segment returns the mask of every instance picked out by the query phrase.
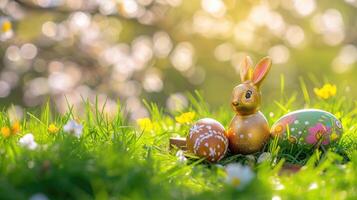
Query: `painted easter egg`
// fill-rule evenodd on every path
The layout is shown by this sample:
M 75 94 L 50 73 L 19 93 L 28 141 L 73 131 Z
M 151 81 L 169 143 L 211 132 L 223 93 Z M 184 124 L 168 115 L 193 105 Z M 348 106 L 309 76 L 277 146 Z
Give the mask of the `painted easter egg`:
M 204 118 L 197 121 L 191 128 L 186 140 L 187 144 L 187 149 L 191 152 L 200 157 L 205 157 L 208 161 L 212 162 L 216 162 L 224 157 L 228 147 L 228 140 L 225 135 L 225 130 L 223 126 L 217 121 L 213 119 L 208 118 Z
M 290 142 L 295 143 L 311 145 L 322 145 L 327 146 L 332 143 L 337 141 L 340 139 L 343 132 L 341 121 L 337 119 L 334 115 L 328 112 L 322 110 L 314 109 L 302 109 L 287 114 L 282 117 L 272 126 L 271 131 L 272 136 L 280 136 L 285 139 L 289 140 Z

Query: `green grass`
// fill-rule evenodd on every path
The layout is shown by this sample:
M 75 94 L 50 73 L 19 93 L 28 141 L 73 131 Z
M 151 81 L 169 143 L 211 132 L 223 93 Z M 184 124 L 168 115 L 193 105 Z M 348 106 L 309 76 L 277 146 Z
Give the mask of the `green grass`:
M 84 116 L 80 116 L 80 121 L 84 126 L 83 136 L 79 139 L 66 133 L 62 129 L 56 134 L 48 133 L 47 128 L 50 123 L 54 123 L 59 127 L 63 127 L 67 120 L 78 117 L 71 109 L 64 116 L 52 111 L 48 103 L 41 109 L 26 112 L 22 124 L 22 130 L 16 135 L 9 138 L 0 137 L 0 199 L 26 199 L 39 192 L 52 199 L 199 199 L 270 199 L 279 197 L 283 199 L 357 199 L 357 139 L 356 122 L 357 107 L 355 101 L 346 97 L 341 93 L 328 100 L 320 100 L 309 94 L 302 81 L 302 92 L 288 96 L 284 93 L 284 84 L 282 84 L 282 94 L 278 99 L 265 102 L 262 110 L 271 124 L 288 111 L 305 107 L 320 108 L 331 112 L 341 117 L 345 131 L 343 137 L 338 144 L 326 150 L 307 148 L 271 140 L 264 150 L 271 152 L 274 158 L 272 162 L 264 162 L 260 165 L 243 155 L 229 155 L 217 164 L 211 164 L 201 160 L 189 159 L 188 164 L 180 164 L 175 155 L 175 150 L 169 150 L 168 146 L 169 136 L 186 136 L 189 125 L 178 125 L 173 117 L 179 113 L 169 113 L 152 103 L 146 103 L 154 125 L 152 131 L 141 130 L 134 124 L 128 122 L 119 103 L 116 115 L 112 118 L 105 114 L 97 104 L 92 105 L 88 102 L 84 102 L 86 109 Z M 254 180 L 243 190 L 239 191 L 224 182 L 225 178 L 224 164 L 238 162 L 252 166 L 256 175 Z M 211 116 L 227 126 L 234 113 L 227 104 L 213 112 L 198 93 L 193 95 L 188 95 L 191 103 L 187 111 L 193 111 L 197 113 L 196 119 Z M 39 146 L 35 151 L 26 150 L 18 145 L 19 138 L 29 132 L 33 133 Z M 300 164 L 305 166 L 297 174 L 280 174 L 281 169 L 284 163 Z M 3 111 L 0 115 L 0 127 L 10 124 L 7 113 Z M 253 155 L 256 159 L 262 152 Z M 305 100 L 298 102 L 297 98 Z

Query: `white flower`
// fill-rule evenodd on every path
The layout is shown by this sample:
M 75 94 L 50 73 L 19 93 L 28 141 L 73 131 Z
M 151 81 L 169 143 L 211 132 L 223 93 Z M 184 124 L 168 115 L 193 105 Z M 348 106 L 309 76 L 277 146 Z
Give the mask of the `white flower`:
M 45 194 L 41 193 L 37 193 L 33 195 L 28 199 L 31 200 L 48 200 L 48 198 Z
M 25 135 L 19 139 L 19 142 L 20 146 L 24 147 L 30 150 L 32 150 L 36 149 L 38 145 L 37 144 L 34 140 L 34 135 L 33 137 L 32 133 L 29 133 Z
M 312 182 L 314 183 L 311 183 L 308 189 L 309 190 L 313 190 L 318 189 L 318 184 L 316 182 Z
M 0 41 L 5 41 L 9 39 L 13 36 L 12 24 L 9 19 L 2 17 L 0 17 Z
M 267 161 L 269 161 L 269 163 L 272 159 L 271 153 L 267 152 L 263 152 L 258 158 L 257 163 L 261 163 Z
M 178 162 L 183 164 L 187 162 L 187 158 L 184 156 L 184 152 L 182 150 L 178 150 L 180 151 L 177 151 L 176 156 L 178 158 Z
M 251 182 L 255 175 L 253 171 L 248 166 L 244 166 L 240 164 L 236 163 L 232 164 L 228 164 L 226 167 L 226 171 L 227 175 L 226 182 L 239 190 L 243 189 Z
M 65 132 L 72 134 L 78 138 L 81 136 L 83 130 L 83 126 L 75 121 L 76 120 L 69 120 L 65 126 L 63 128 Z

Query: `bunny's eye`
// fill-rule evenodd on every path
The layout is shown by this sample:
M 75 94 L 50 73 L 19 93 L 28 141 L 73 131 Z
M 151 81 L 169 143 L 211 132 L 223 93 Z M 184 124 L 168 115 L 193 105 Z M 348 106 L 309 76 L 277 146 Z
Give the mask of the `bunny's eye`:
M 251 98 L 252 92 L 251 90 L 248 90 L 245 95 L 246 100 L 247 99 Z

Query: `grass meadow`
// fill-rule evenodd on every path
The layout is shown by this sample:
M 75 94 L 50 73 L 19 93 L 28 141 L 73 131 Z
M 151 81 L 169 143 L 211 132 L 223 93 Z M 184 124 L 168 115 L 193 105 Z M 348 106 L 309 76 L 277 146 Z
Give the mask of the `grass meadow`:
M 357 142 L 356 119 L 357 109 L 356 102 L 346 96 L 341 88 L 337 87 L 337 95 L 328 99 L 321 99 L 305 88 L 305 84 L 301 81 L 301 90 L 289 96 L 284 91 L 284 82 L 282 78 L 280 97 L 264 104 L 262 110 L 271 124 L 284 114 L 295 109 L 306 107 L 326 110 L 334 114 L 342 120 L 344 131 L 343 137 L 336 145 L 323 149 L 302 146 L 271 139 L 262 151 L 250 156 L 228 154 L 225 158 L 217 163 L 209 163 L 186 153 L 187 160 L 181 163 L 176 155 L 177 149 L 169 149 L 169 138 L 173 136 L 186 136 L 191 123 L 178 123 L 174 118 L 181 113 L 170 113 L 151 102 L 144 102 L 151 114 L 144 125 L 128 122 L 124 112 L 125 106 L 118 102 L 115 116 L 109 116 L 94 102 L 82 101 L 86 108 L 82 116 L 75 113 L 72 106 L 68 104 L 68 112 L 63 115 L 53 112 L 49 102 L 40 108 L 27 110 L 23 119 L 19 120 L 17 130 L 10 128 L 10 135 L 4 137 L 4 129 L 0 142 L 0 199 L 206 199 L 357 199 Z M 196 113 L 192 121 L 205 117 L 212 117 L 227 126 L 233 114 L 228 104 L 218 109 L 211 109 L 199 92 L 192 94 L 187 94 L 190 104 L 186 111 Z M 240 163 L 253 169 L 254 177 L 244 189 L 237 189 L 226 181 L 225 166 L 230 163 Z M 65 124 L 72 119 L 83 126 L 82 132 L 78 137 L 65 131 Z M 32 149 L 20 144 L 18 139 L 27 133 L 33 133 L 36 148 Z M 0 127 L 9 127 L 14 126 L 7 112 L 1 112 L 0 117 Z M 262 152 L 269 152 L 272 158 L 257 162 Z M 303 166 L 298 172 L 292 173 L 286 166 Z

